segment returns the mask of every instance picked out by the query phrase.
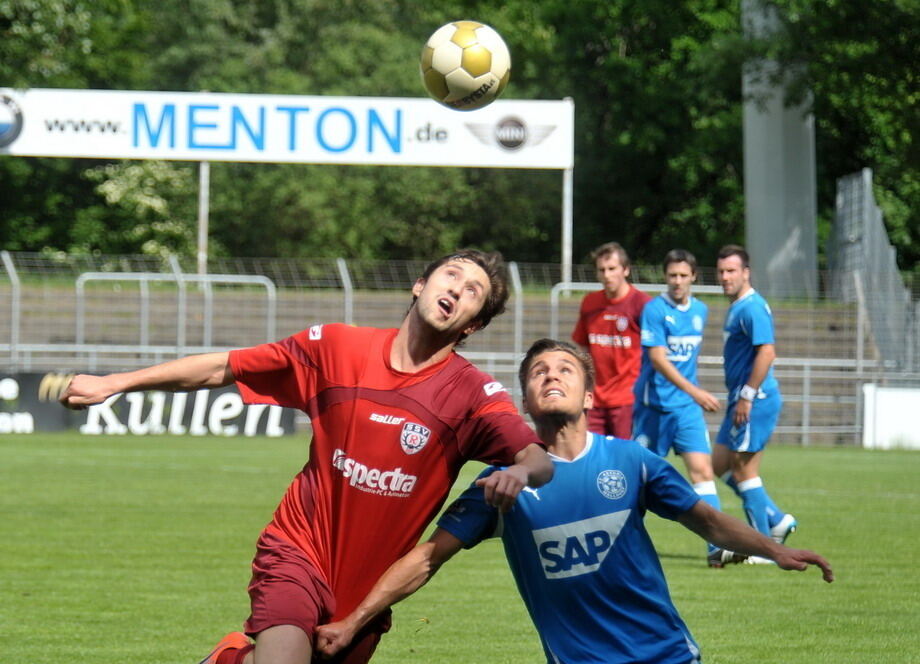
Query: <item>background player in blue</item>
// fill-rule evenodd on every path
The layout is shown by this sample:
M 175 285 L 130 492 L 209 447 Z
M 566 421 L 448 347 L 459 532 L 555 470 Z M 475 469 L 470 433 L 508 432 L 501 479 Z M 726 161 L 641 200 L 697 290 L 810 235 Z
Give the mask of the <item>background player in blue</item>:
M 634 387 L 633 438 L 660 456 L 666 457 L 672 448 L 683 458 L 693 490 L 714 509 L 721 509 L 712 466 L 710 439 L 702 410 L 714 412 L 720 407 L 718 399 L 698 385 L 697 367 L 708 311 L 705 304 L 691 295 L 691 287 L 697 276 L 697 261 L 691 252 L 675 248 L 665 256 L 662 264 L 668 290 L 645 305 L 641 318 L 642 359 L 640 373 Z M 727 562 L 735 562 L 737 558 L 733 553 L 708 544 L 707 561 L 711 567 L 721 567 Z
M 548 662 L 687 664 L 700 661 L 698 648 L 671 600 L 660 563 L 643 523 L 646 509 L 678 521 L 701 536 L 725 548 L 770 557 L 783 569 L 804 570 L 810 563 L 822 567 L 824 580 L 833 581 L 832 569 L 822 557 L 810 551 L 789 549 L 703 502 L 672 465 L 634 442 L 588 433 L 586 411 L 592 403 L 593 370 L 589 356 L 568 343 L 544 339 L 535 343 L 526 354 L 520 372 L 526 410 L 530 413 L 554 463 L 555 479 L 537 490 L 522 492 L 511 510 L 503 514 L 485 504 L 486 492 L 478 485 L 494 468 L 488 469 L 443 515 L 433 536 L 391 566 L 355 611 L 341 621 L 317 628 L 317 650 L 330 656 L 338 651 L 374 616 L 418 589 L 455 553 L 501 531 L 508 562 L 543 644 Z
M 718 436 L 713 456 L 714 469 L 741 497 L 749 523 L 760 532 L 771 536 L 782 543 L 798 527 L 795 518 L 779 509 L 766 492 L 759 470 L 764 450 L 778 419 L 782 404 L 779 385 L 774 375 L 772 365 L 775 357 L 773 317 L 769 304 L 752 288 L 748 254 L 742 246 L 728 244 L 718 253 L 717 272 L 724 294 L 732 301 L 727 311 L 723 330 L 724 344 L 723 350 L 725 382 L 728 393 L 728 408 Z

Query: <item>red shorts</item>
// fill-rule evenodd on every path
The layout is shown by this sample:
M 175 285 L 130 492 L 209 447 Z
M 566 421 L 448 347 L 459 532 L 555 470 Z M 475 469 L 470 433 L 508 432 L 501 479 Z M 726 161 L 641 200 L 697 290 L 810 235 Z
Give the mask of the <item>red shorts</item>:
M 588 427 L 589 431 L 603 435 L 611 435 L 618 438 L 631 439 L 632 435 L 632 422 L 633 404 L 611 407 L 596 407 L 588 410 Z
M 251 601 L 251 614 L 244 627 L 245 633 L 254 638 L 262 631 L 277 625 L 295 625 L 312 638 L 318 625 L 328 622 L 336 609 L 335 598 L 321 575 L 298 548 L 272 534 L 264 533 L 259 538 L 256 555 L 252 565 L 253 575 L 248 589 Z M 391 615 L 389 609 L 358 633 L 350 646 L 330 660 L 314 656 L 314 661 L 329 664 L 362 664 L 369 661 L 383 633 L 390 629 Z

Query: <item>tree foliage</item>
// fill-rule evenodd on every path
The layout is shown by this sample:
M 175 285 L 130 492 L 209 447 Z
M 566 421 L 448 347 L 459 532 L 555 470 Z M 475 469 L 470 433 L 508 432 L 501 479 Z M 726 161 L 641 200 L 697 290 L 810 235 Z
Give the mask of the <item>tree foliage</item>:
M 600 242 L 617 239 L 640 260 L 657 261 L 667 249 L 682 245 L 707 261 L 718 244 L 743 239 L 740 69 L 747 58 L 767 55 L 791 73 L 790 97 L 810 89 L 817 124 L 820 216 L 825 230 L 833 215 L 835 178 L 868 165 L 875 170 L 878 197 L 906 268 L 918 260 L 916 214 L 920 193 L 916 174 L 918 10 L 909 0 L 880 0 L 865 5 L 848 0 L 776 0 L 785 28 L 765 43 L 743 38 L 738 0 L 621 0 L 617 2 L 550 0 L 447 0 L 429 5 L 403 0 L 195 0 L 0 0 L 0 85 L 13 86 L 341 95 L 422 96 L 416 65 L 420 46 L 437 25 L 460 18 L 475 18 L 493 25 L 508 41 L 514 61 L 507 98 L 574 98 L 576 111 L 575 252 L 579 258 Z M 233 255 L 384 257 L 423 257 L 467 243 L 500 250 L 517 260 L 558 261 L 561 176 L 554 172 L 485 169 L 362 167 L 214 163 L 211 174 L 211 249 Z M 0 160 L 0 235 L 5 249 L 136 252 L 194 251 L 196 173 L 194 165 L 9 158 Z

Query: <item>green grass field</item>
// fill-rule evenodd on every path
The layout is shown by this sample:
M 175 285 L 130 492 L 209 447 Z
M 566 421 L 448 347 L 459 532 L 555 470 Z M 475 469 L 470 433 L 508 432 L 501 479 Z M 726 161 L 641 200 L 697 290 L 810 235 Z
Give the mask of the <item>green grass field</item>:
M 14 664 L 77 662 L 84 664 L 176 664 L 198 661 L 225 632 L 237 629 L 249 611 L 246 587 L 255 540 L 288 483 L 307 458 L 304 438 L 268 439 L 93 437 L 74 435 L 0 435 L 0 536 L 0 662 Z M 825 585 L 816 570 L 796 574 L 769 567 L 739 566 L 712 571 L 703 564 L 704 544 L 677 524 L 647 517 L 677 605 L 710 663 L 866 664 L 920 662 L 920 582 L 916 571 L 920 556 L 920 453 L 776 447 L 769 450 L 763 474 L 776 501 L 799 517 L 801 529 L 789 543 L 822 552 L 834 565 L 838 582 Z M 450 562 L 426 588 L 396 608 L 394 629 L 383 640 L 375 660 L 381 664 L 446 662 L 539 662 L 542 655 L 535 633 L 513 587 L 499 543 L 488 542 Z M 726 511 L 740 515 L 740 503 L 720 487 Z M 471 465 L 460 481 L 465 484 L 478 469 Z

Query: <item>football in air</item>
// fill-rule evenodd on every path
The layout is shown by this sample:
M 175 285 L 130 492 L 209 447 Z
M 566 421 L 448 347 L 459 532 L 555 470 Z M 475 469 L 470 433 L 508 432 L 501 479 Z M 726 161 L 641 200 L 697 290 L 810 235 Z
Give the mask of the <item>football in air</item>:
M 489 104 L 499 96 L 506 86 L 510 76 L 511 61 L 508 49 L 500 35 L 491 27 L 474 21 L 464 20 L 449 23 L 441 27 L 432 34 L 423 48 L 420 63 L 421 76 L 426 90 L 433 99 L 450 108 L 465 111 L 479 109 Z

